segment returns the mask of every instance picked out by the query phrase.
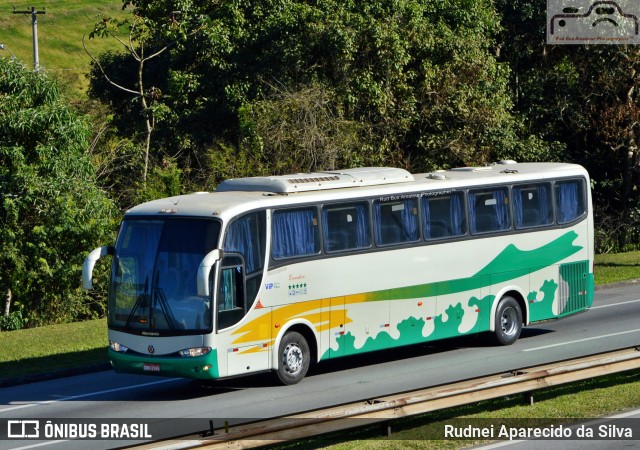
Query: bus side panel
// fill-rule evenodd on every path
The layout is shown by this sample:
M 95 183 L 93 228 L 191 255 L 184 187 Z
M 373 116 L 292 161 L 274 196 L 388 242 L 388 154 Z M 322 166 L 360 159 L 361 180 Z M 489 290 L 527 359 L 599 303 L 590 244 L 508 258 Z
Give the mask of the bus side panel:
M 390 346 L 394 347 L 424 342 L 434 337 L 433 333 L 435 329 L 436 298 L 430 297 L 405 300 L 398 300 L 390 301 Z
M 225 368 L 220 376 L 230 376 L 246 374 L 257 371 L 270 369 L 271 331 L 272 308 L 254 307 L 238 325 L 218 333 L 216 337 L 220 350 L 221 367 Z
M 336 297 L 322 300 L 322 317 L 320 326 L 318 330 L 320 333 L 320 341 L 319 355 L 327 359 L 342 356 L 344 356 L 345 345 L 339 345 L 340 338 L 345 334 L 345 312 L 344 297 Z
M 582 311 L 591 306 L 591 302 L 589 292 L 589 265 L 588 261 L 579 261 L 570 263 L 559 265 L 560 280 L 559 287 L 559 317 L 563 317 L 577 312 Z
M 389 348 L 390 342 L 390 338 L 389 333 L 391 325 L 389 319 L 390 309 L 390 301 L 374 301 L 372 302 L 362 302 L 350 304 L 348 309 L 347 316 L 350 319 L 346 325 L 346 334 L 340 338 L 340 347 L 344 349 L 344 355 L 355 354 Z
M 480 286 L 486 283 L 478 279 L 469 279 L 464 281 L 469 284 L 469 288 L 460 292 L 448 293 L 452 290 L 457 291 L 461 288 L 451 287 L 452 282 L 445 282 L 437 283 L 437 310 L 435 319 L 435 339 L 442 339 L 459 336 L 465 334 L 478 327 L 478 303 L 482 297 Z M 489 277 L 484 276 L 478 278 L 487 279 Z
M 557 317 L 557 293 L 558 265 L 554 265 L 546 268 L 531 268 L 530 287 L 526 300 L 529 310 L 528 321 L 529 323 L 538 321 L 551 319 Z

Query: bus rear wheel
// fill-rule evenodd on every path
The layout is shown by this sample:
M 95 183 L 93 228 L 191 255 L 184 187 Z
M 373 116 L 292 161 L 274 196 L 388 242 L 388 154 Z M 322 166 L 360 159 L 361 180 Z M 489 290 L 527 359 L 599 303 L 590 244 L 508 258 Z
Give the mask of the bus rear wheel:
M 496 310 L 495 325 L 495 330 L 493 336 L 493 340 L 500 345 L 511 345 L 518 339 L 521 333 L 523 324 L 522 317 L 522 311 L 518 302 L 513 297 L 507 296 L 501 299 Z
M 285 334 L 279 346 L 277 375 L 280 382 L 286 385 L 292 385 L 301 381 L 305 376 L 309 368 L 311 355 L 310 354 L 309 346 L 306 340 L 301 334 L 293 331 Z

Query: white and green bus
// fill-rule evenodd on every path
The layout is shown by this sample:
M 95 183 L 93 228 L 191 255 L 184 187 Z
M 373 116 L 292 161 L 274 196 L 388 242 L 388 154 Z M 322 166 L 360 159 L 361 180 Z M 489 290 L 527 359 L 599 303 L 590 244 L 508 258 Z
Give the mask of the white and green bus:
M 115 246 L 97 248 L 85 259 L 83 286 L 91 289 L 93 267 L 100 256 L 113 255 L 108 299 L 109 359 L 117 372 L 212 379 L 274 370 L 283 384 L 295 384 L 304 377 L 311 363 L 349 355 L 488 331 L 498 344 L 508 345 L 516 342 L 524 325 L 566 316 L 587 310 L 593 302 L 593 220 L 589 175 L 582 167 L 570 164 L 501 162 L 494 165 L 415 174 L 397 168 L 362 168 L 290 175 L 224 180 L 213 194 L 201 192 L 148 202 L 126 211 Z

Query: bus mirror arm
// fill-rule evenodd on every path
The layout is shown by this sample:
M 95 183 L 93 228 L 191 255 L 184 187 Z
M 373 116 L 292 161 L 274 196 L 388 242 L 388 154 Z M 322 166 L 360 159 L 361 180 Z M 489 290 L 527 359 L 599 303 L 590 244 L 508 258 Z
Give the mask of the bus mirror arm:
M 223 249 L 214 249 L 204 257 L 198 269 L 197 282 L 197 295 L 200 297 L 209 297 L 210 293 L 209 282 L 209 278 L 211 269 L 216 262 L 222 259 L 223 255 Z
M 93 250 L 85 259 L 83 266 L 82 275 L 82 285 L 85 290 L 90 290 L 93 286 L 93 270 L 96 263 L 101 257 L 108 255 L 114 255 L 115 251 L 114 247 L 110 246 L 103 246 Z

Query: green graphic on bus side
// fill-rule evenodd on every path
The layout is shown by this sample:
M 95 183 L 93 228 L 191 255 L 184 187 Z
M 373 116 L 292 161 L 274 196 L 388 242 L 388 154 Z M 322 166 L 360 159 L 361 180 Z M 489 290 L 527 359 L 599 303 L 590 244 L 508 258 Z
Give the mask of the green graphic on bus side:
M 472 277 L 373 292 L 365 294 L 366 301 L 396 300 L 428 297 L 453 294 L 483 288 L 518 278 L 548 267 L 578 252 L 583 247 L 572 244 L 579 235 L 572 231 L 547 244 L 531 251 L 522 251 L 512 244 L 506 247 L 498 256 Z M 477 316 L 471 329 L 463 333 L 459 331 L 465 312 L 461 302 L 449 305 L 445 311 L 447 318 L 440 314 L 434 318 L 434 330 L 428 335 L 423 335 L 424 326 L 426 322 L 424 318 L 411 317 L 398 323 L 397 328 L 401 336 L 394 340 L 386 330 L 373 337 L 369 337 L 361 347 L 355 348 L 355 337 L 349 332 L 337 338 L 338 350 L 327 349 L 321 359 L 342 355 L 348 355 L 481 332 L 489 329 L 491 308 L 496 296 L 488 295 L 480 299 L 474 296 L 468 300 L 468 306 Z M 553 280 L 545 280 L 539 290 L 530 292 L 525 300 L 529 303 L 529 321 L 533 322 L 557 317 L 562 314 L 580 310 L 590 305 L 583 302 L 569 311 L 565 308 L 560 314 L 554 314 L 553 306 L 558 284 Z M 560 266 L 561 280 L 569 285 L 570 298 L 580 295 L 587 301 L 593 296 L 583 288 L 585 276 L 592 276 L 588 272 L 588 262 L 581 261 Z
M 476 320 L 473 327 L 463 334 L 459 331 L 465 312 L 461 302 L 450 306 L 445 310 L 447 318 L 445 322 L 441 313 L 434 318 L 435 328 L 429 335 L 424 336 L 423 331 L 426 321 L 422 318 L 411 317 L 400 322 L 397 327 L 400 335 L 397 339 L 392 339 L 388 332 L 381 332 L 375 337 L 369 337 L 361 348 L 355 348 L 355 337 L 349 332 L 337 338 L 338 350 L 328 349 L 320 359 L 325 359 L 340 355 L 350 355 L 436 340 L 483 332 L 489 329 L 491 306 L 495 299 L 495 295 L 489 295 L 479 299 L 473 296 L 468 302 L 468 306 L 473 307 L 473 314 L 477 314 Z M 540 290 L 543 294 L 542 299 L 537 300 L 537 291 L 532 291 L 527 298 L 534 301 L 530 306 L 531 321 L 553 318 L 552 307 L 557 284 L 552 280 L 546 280 Z
M 539 293 L 536 291 L 531 292 L 528 296 L 527 300 L 529 303 L 529 317 L 531 322 L 547 319 L 554 317 L 553 308 L 553 302 L 558 285 L 554 280 L 546 280 L 540 290 L 542 294 L 542 298 L 538 300 Z
M 551 242 L 539 248 L 527 251 L 518 249 L 515 245 L 510 244 L 498 255 L 482 269 L 474 275 L 470 277 L 371 292 L 366 294 L 366 301 L 374 301 L 395 300 L 428 297 L 458 293 L 486 287 L 514 279 L 520 276 L 520 273 L 527 273 L 535 271 L 535 268 L 542 269 L 550 266 L 580 251 L 583 247 L 572 244 L 578 236 L 575 231 L 570 231 Z

